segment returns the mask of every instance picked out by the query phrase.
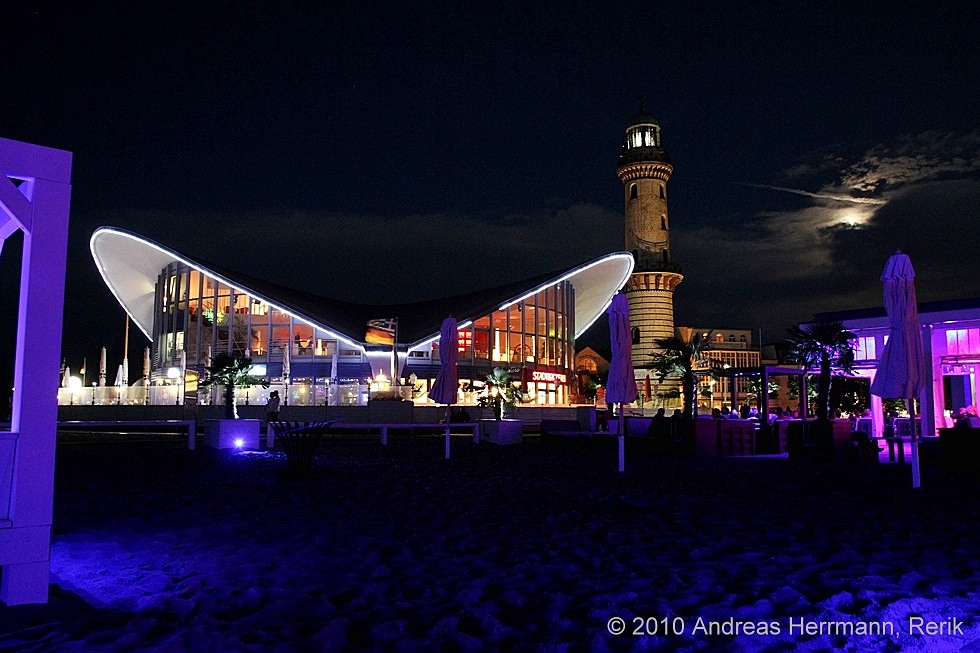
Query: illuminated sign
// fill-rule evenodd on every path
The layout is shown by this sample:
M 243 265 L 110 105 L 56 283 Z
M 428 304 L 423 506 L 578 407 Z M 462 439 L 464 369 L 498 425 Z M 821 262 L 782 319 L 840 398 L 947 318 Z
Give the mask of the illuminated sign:
M 536 370 L 531 372 L 531 380 L 535 382 L 558 383 L 563 384 L 567 383 L 567 376 L 563 373 L 540 371 Z
M 369 320 L 367 324 L 367 329 L 365 337 L 365 342 L 375 344 L 386 344 L 391 345 L 395 343 L 397 328 L 397 319 L 393 318 L 387 319 L 379 319 Z

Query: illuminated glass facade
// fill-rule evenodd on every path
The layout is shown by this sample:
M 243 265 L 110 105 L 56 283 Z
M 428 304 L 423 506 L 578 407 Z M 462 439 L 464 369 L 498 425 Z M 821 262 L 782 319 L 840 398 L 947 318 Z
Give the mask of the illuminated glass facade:
M 89 246 L 104 281 L 150 344 L 148 390 L 137 392 L 119 385 L 91 395 L 91 402 L 152 403 L 196 400 L 197 384 L 212 359 L 220 354 L 251 357 L 253 375 L 265 378 L 272 387 L 244 389 L 246 401 L 264 403 L 267 391 L 278 389 L 286 405 L 346 405 L 366 403 L 370 397 L 411 399 L 423 404 L 439 370 L 439 325 L 452 314 L 459 323 L 458 375 L 460 404 L 475 402 L 475 394 L 495 366 L 505 368 L 536 405 L 568 404 L 572 398 L 574 338 L 602 316 L 614 293 L 623 287 L 633 269 L 632 257 L 624 252 L 609 254 L 567 270 L 444 299 L 389 306 L 336 300 L 195 262 L 192 258 L 129 232 L 104 226 L 94 233 Z
M 366 355 L 359 349 L 261 299 L 252 296 L 178 261 L 165 266 L 157 280 L 154 304 L 158 307 L 153 323 L 153 358 L 160 377 L 165 370 L 180 366 L 183 353 L 190 375 L 201 376 L 211 357 L 221 353 L 252 358 L 256 375 L 265 376 L 270 383 L 294 386 L 293 403 L 330 402 L 327 385 L 369 384 L 374 373 Z M 508 368 L 537 404 L 563 404 L 568 402 L 574 351 L 574 289 L 566 279 L 508 306 L 484 316 L 459 329 L 458 365 L 460 369 L 461 401 L 465 403 L 494 367 Z M 403 380 L 414 374 L 421 391 L 414 398 L 424 402 L 439 367 L 438 341 L 408 351 L 400 374 Z M 360 403 L 359 392 L 356 397 L 343 403 Z
M 538 404 L 562 404 L 568 402 L 574 355 L 574 292 L 571 282 L 562 281 L 506 307 L 474 320 L 471 325 L 460 328 L 458 359 L 460 374 L 478 382 L 496 366 L 513 371 L 512 378 L 520 379 L 525 389 Z M 435 379 L 434 364 L 428 367 L 418 362 L 427 358 L 436 363 L 439 357 L 437 341 L 428 350 L 414 351 L 409 356 L 408 370 L 421 379 L 423 371 L 432 374 L 426 388 Z
M 161 367 L 177 365 L 182 351 L 186 352 L 186 362 L 189 367 L 206 366 L 208 357 L 221 353 L 239 356 L 250 356 L 256 365 L 265 365 L 270 380 L 284 380 L 283 365 L 286 357 L 297 364 L 319 357 L 330 358 L 341 349 L 336 339 L 267 302 L 251 296 L 181 263 L 172 263 L 163 270 L 156 285 L 156 304 L 159 308 L 153 327 L 154 349 Z M 299 365 L 305 372 L 307 366 Z

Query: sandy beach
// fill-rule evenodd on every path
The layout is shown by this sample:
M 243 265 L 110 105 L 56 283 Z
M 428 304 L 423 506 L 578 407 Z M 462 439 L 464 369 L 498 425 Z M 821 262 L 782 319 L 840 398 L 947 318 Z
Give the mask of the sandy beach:
M 904 651 L 980 651 L 980 487 L 975 476 L 924 465 L 921 489 L 912 490 L 908 464 L 794 463 L 783 458 L 689 459 L 653 455 L 640 441 L 629 440 L 625 474 L 617 473 L 615 439 L 546 441 L 535 437 L 505 448 L 454 436 L 451 460 L 445 461 L 440 437 L 396 437 L 383 447 L 376 439 L 336 438 L 322 444 L 311 479 L 289 479 L 281 454 L 188 451 L 180 440 L 80 443 L 63 434 L 58 444 L 51 603 L 46 606 L 0 607 L 0 651 Z

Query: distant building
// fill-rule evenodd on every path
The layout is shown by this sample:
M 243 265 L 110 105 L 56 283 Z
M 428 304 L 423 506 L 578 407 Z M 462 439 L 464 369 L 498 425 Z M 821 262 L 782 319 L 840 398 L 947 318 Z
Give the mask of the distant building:
M 702 369 L 757 368 L 762 364 L 761 350 L 753 344 L 751 329 L 728 328 L 709 328 L 699 327 L 677 327 L 677 331 L 684 335 L 699 333 L 710 342 L 710 347 L 704 352 L 709 361 Z M 722 408 L 731 403 L 731 395 L 730 379 L 726 377 L 714 378 L 709 374 L 700 375 L 698 404 L 699 412 L 709 411 L 713 408 Z M 750 390 L 747 379 L 739 379 L 736 406 L 750 402 Z
M 925 363 L 925 380 L 923 393 L 919 399 L 922 407 L 922 435 L 935 435 L 938 428 L 952 426 L 952 417 L 962 408 L 980 404 L 978 384 L 980 369 L 980 298 L 919 303 L 918 309 Z M 827 320 L 838 320 L 857 336 L 855 374 L 873 379 L 889 331 L 886 313 L 883 307 L 822 313 L 814 316 L 814 321 Z M 872 412 L 877 421 L 876 426 L 880 435 L 882 407 L 880 398 L 872 394 Z
M 583 403 L 592 401 L 591 386 L 602 383 L 607 379 L 610 362 L 607 356 L 603 356 L 591 347 L 585 347 L 575 353 L 575 368 L 578 384 L 578 391 Z

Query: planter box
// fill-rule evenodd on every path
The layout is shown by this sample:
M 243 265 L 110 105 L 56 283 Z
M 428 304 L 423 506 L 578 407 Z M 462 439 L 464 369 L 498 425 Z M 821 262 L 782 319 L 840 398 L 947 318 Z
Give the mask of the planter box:
M 786 443 L 790 460 L 810 459 L 825 460 L 837 459 L 842 460 L 847 459 L 853 448 L 850 425 L 848 420 L 836 420 L 832 423 L 809 420 L 791 420 L 786 423 Z
M 499 420 L 479 420 L 480 440 L 502 445 L 507 444 L 517 444 L 522 442 L 522 432 L 523 424 L 521 420 L 507 419 Z
M 703 420 L 699 419 L 695 421 L 694 447 L 695 449 L 695 455 L 699 457 L 715 457 L 720 455 L 720 448 L 719 425 L 722 420 Z
M 219 420 L 205 420 L 205 445 L 220 449 L 259 449 L 259 435 L 261 420 L 253 419 L 246 419 L 232 420 L 223 419 Z M 240 439 L 242 443 L 240 447 L 235 444 Z

